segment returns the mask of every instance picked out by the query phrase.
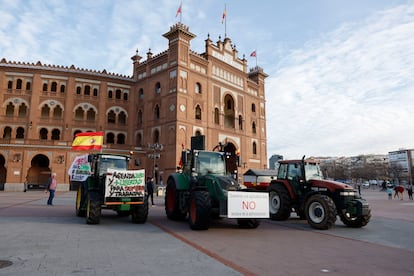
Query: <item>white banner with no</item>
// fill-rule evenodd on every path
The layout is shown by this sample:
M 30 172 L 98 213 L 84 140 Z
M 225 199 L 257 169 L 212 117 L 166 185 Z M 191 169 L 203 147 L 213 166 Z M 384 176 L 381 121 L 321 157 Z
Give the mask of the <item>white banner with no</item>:
M 232 191 L 228 191 L 228 218 L 269 218 L 269 194 L 265 192 L 248 192 Z

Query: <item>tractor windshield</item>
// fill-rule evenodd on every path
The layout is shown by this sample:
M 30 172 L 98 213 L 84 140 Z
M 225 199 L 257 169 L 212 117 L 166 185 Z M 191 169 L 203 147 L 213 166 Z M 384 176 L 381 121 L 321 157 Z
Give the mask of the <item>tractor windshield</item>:
M 315 163 L 306 163 L 305 165 L 305 169 L 306 181 L 310 180 L 311 179 L 323 179 L 322 174 L 320 169 L 319 164 Z
M 102 155 L 100 159 L 100 168 L 99 175 L 101 175 L 106 174 L 107 170 L 108 169 L 123 170 L 127 170 L 128 168 L 128 163 L 126 158 L 122 156 L 106 155 Z
M 200 175 L 212 174 L 219 175 L 225 175 L 226 170 L 225 161 L 224 155 L 218 152 L 205 152 L 201 151 L 197 153 L 196 158 L 196 172 Z

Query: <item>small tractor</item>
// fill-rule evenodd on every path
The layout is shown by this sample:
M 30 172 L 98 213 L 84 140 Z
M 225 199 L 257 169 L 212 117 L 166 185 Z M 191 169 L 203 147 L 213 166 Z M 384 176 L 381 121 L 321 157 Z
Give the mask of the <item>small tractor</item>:
M 306 219 L 312 228 L 323 230 L 331 228 L 335 223 L 338 215 L 343 223 L 347 226 L 355 228 L 359 228 L 367 225 L 371 217 L 371 213 L 369 205 L 366 201 L 359 196 L 352 186 L 338 182 L 332 181 L 324 180 L 320 169 L 318 161 L 311 159 L 306 160 L 304 156 L 301 160 L 280 160 L 277 176 L 277 180 L 272 180 L 268 189 L 269 195 L 269 210 L 271 219 L 281 221 L 289 218 L 293 209 L 301 219 Z
M 76 200 L 76 215 L 80 217 L 86 217 L 86 224 L 99 224 L 101 216 L 101 209 L 110 209 L 116 211 L 119 216 L 126 216 L 130 215 L 132 223 L 145 223 L 148 215 L 148 203 L 145 188 L 145 170 L 128 170 L 129 156 L 110 154 L 104 154 L 100 153 L 81 156 L 75 159 L 69 171 L 71 178 L 71 182 L 78 184 Z
M 236 218 L 240 228 L 257 228 L 260 223 L 260 218 L 268 218 L 268 194 L 248 191 L 243 189 L 241 185 L 230 175 L 226 173 L 226 153 L 221 151 L 204 151 L 204 136 L 194 136 L 192 140 L 191 150 L 183 150 L 181 160 L 183 166 L 182 170 L 172 174 L 168 177 L 165 198 L 165 209 L 168 219 L 173 220 L 184 220 L 188 218 L 189 225 L 192 230 L 207 230 L 210 226 L 211 219 L 218 218 Z M 266 209 L 262 212 L 257 210 Z M 255 209 L 255 213 L 250 210 Z M 198 139 L 203 142 L 195 141 Z M 265 198 L 262 194 L 266 194 Z

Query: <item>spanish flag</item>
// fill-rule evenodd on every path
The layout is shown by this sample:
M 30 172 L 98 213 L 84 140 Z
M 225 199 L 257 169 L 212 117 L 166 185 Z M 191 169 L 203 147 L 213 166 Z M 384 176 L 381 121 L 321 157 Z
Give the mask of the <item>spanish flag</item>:
M 80 133 L 76 134 L 75 138 L 72 144 L 72 150 L 100 150 L 102 149 L 103 141 L 103 132 L 83 132 L 85 133 Z

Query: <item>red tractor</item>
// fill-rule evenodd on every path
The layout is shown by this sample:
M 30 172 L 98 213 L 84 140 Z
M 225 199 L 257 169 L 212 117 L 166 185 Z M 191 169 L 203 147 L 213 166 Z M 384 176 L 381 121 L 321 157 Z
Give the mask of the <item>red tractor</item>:
M 335 223 L 338 214 L 343 223 L 349 227 L 358 228 L 365 226 L 369 222 L 371 215 L 369 204 L 359 196 L 352 186 L 338 182 L 332 181 L 324 180 L 317 160 L 310 159 L 305 160 L 303 156 L 302 160 L 281 160 L 276 180 L 272 180 L 268 189 L 269 195 L 269 206 L 270 218 L 273 220 L 285 220 L 289 218 L 293 209 L 301 219 L 306 219 L 313 228 L 324 230 L 331 228 Z

